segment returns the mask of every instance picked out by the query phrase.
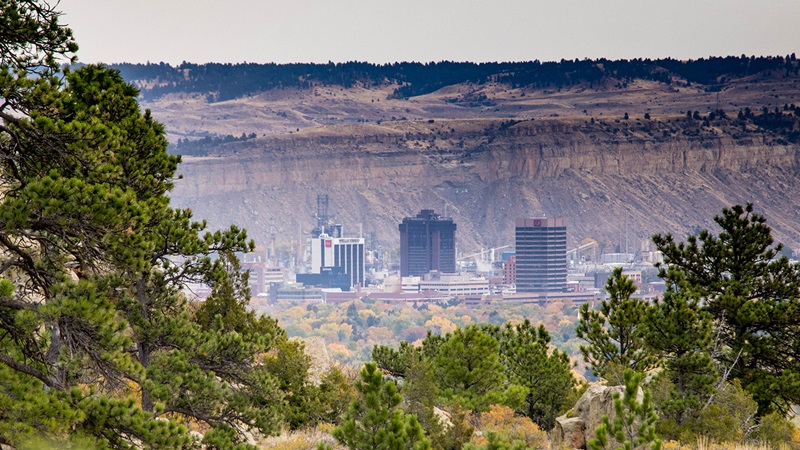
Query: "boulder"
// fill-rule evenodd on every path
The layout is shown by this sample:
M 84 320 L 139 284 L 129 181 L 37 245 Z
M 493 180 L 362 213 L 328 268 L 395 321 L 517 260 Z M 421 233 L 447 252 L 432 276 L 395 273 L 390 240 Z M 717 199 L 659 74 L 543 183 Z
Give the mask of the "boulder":
M 563 418 L 563 420 L 557 420 L 553 432 L 553 448 L 560 448 L 581 449 L 586 448 L 585 435 L 585 425 L 583 419 L 576 417 L 571 418 Z M 559 436 L 561 439 L 557 443 L 554 436 Z
M 605 386 L 598 383 L 592 383 L 573 408 L 566 414 L 557 418 L 555 426 L 551 434 L 552 447 L 556 449 L 564 448 L 581 449 L 586 449 L 588 441 L 595 438 L 595 430 L 602 422 L 603 415 L 608 415 L 612 422 L 615 416 L 613 401 L 613 392 L 623 393 L 623 386 Z
M 619 392 L 621 396 L 624 390 L 624 386 L 605 386 L 598 383 L 593 383 L 581 397 L 576 404 L 575 411 L 576 416 L 581 418 L 584 422 L 585 430 L 585 442 L 595 438 L 595 430 L 602 422 L 603 416 L 608 415 L 609 419 L 613 422 L 615 415 L 613 399 L 613 392 Z

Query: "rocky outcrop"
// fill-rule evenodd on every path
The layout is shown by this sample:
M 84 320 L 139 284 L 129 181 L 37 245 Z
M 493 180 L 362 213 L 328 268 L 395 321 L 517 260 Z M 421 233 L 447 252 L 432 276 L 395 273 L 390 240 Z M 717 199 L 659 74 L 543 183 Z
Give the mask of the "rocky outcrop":
M 583 449 L 587 448 L 585 429 L 586 429 L 584 420 L 579 417 L 568 418 L 566 417 L 558 417 L 555 427 L 551 434 L 552 444 L 553 448 L 559 449 L 563 448 L 576 449 Z
M 607 415 L 612 423 L 615 416 L 613 401 L 614 392 L 623 393 L 623 386 L 610 387 L 595 383 L 590 385 L 587 390 L 581 397 L 572 410 L 565 415 L 557 418 L 555 426 L 551 433 L 552 448 L 557 449 L 563 448 L 580 449 L 586 449 L 589 441 L 595 438 L 595 430 L 602 422 L 602 418 Z

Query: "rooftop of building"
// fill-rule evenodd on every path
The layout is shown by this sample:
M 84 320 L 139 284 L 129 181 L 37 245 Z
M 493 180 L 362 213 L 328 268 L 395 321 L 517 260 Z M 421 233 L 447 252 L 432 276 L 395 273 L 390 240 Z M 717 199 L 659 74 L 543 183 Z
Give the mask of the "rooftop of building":
M 453 222 L 452 218 L 441 215 L 437 213 L 432 209 L 423 209 L 414 217 L 405 217 L 402 222 L 417 221 L 434 221 L 449 222 Z

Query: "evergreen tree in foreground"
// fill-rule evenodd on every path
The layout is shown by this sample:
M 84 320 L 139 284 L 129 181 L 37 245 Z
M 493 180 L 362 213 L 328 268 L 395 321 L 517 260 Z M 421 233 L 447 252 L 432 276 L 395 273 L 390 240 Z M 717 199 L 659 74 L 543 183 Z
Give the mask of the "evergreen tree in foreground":
M 505 367 L 510 382 L 524 388 L 524 404 L 521 411 L 544 430 L 551 430 L 555 424 L 555 419 L 562 411 L 572 396 L 576 381 L 571 371 L 572 364 L 567 354 L 556 349 L 550 349 L 550 336 L 542 324 L 536 329 L 527 318 L 523 323 L 515 326 L 508 325 L 501 331 L 500 348 L 501 361 Z
M 713 330 L 711 315 L 700 308 L 699 299 L 679 273 L 672 273 L 669 278 L 678 284 L 670 285 L 662 298 L 647 310 L 647 327 L 645 340 L 650 348 L 658 355 L 664 370 L 656 376 L 666 380 L 670 388 L 665 399 L 658 406 L 662 418 L 669 418 L 679 426 L 683 425 L 689 420 L 696 418 L 712 394 L 718 378 L 717 369 L 711 357 Z
M 366 363 L 360 374 L 360 380 L 356 382 L 356 388 L 360 395 L 360 399 L 353 402 L 347 413 L 345 422 L 333 431 L 334 438 L 350 450 L 419 450 L 430 449 L 431 445 L 415 416 L 403 413 L 399 407 L 402 400 L 394 382 L 384 380 L 382 375 L 374 363 Z
M 180 158 L 167 155 L 163 127 L 138 109 L 136 89 L 125 83 L 117 72 L 98 65 L 58 73 L 57 59 L 76 50 L 71 31 L 58 23 L 58 12 L 43 2 L 28 0 L 0 1 L 0 276 L 0 444 L 21 446 L 35 436 L 63 447 L 69 441 L 97 448 L 192 448 L 200 444 L 188 434 L 186 423 L 204 429 L 206 448 L 244 448 L 244 430 L 274 431 L 279 424 L 283 394 L 275 377 L 255 361 L 259 354 L 269 351 L 284 335 L 273 320 L 245 312 L 249 292 L 233 253 L 253 248 L 244 231 L 235 227 L 211 233 L 203 231 L 206 225 L 192 220 L 190 211 L 170 208 L 167 196 Z M 189 309 L 181 289 L 188 282 L 204 282 L 213 288 L 212 298 L 196 313 Z
M 722 214 L 713 218 L 721 230 L 716 236 L 705 230 L 697 236 L 688 236 L 686 242 L 676 243 L 671 235 L 656 235 L 652 239 L 665 258 L 659 274 L 669 283 L 675 284 L 680 276 L 699 295 L 703 311 L 710 313 L 714 320 L 717 352 L 713 356 L 721 368 L 721 372 L 730 379 L 739 379 L 743 387 L 752 394 L 758 405 L 759 417 L 774 411 L 786 416 L 792 405 L 800 403 L 800 264 L 790 264 L 786 257 L 778 257 L 782 246 L 775 245 L 764 216 L 753 213 L 753 204 L 723 209 Z
M 464 328 L 458 328 L 452 333 L 448 333 L 436 351 L 433 361 L 442 396 L 451 404 L 457 404 L 472 410 L 487 410 L 490 405 L 503 402 L 503 394 L 506 387 L 506 380 L 499 354 L 499 344 L 496 339 L 476 325 L 470 325 Z M 428 342 L 427 338 L 422 347 Z
M 405 382 L 402 386 L 403 408 L 407 413 L 415 415 L 428 436 L 437 448 L 441 448 L 437 441 L 443 440 L 444 427 L 440 421 L 434 410 L 438 401 L 438 389 L 436 384 L 435 373 L 432 363 L 428 360 L 422 358 L 419 354 L 415 353 L 405 374 Z
M 646 348 L 644 340 L 644 321 L 648 305 L 642 299 L 630 298 L 636 289 L 633 281 L 624 275 L 621 268 L 616 268 L 605 285 L 610 298 L 601 302 L 599 311 L 590 310 L 588 303 L 581 306 L 579 322 L 576 328 L 576 335 L 588 343 L 580 348 L 585 360 L 589 365 L 595 376 L 603 377 L 613 383 L 622 384 L 622 372 L 627 368 L 642 372 L 654 367 L 655 360 L 650 350 Z

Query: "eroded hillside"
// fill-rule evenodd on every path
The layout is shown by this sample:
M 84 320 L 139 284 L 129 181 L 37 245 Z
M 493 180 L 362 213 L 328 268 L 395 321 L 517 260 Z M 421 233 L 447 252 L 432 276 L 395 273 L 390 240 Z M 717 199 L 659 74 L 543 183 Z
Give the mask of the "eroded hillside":
M 302 258 L 302 246 L 315 223 L 317 194 L 329 194 L 332 215 L 351 235 L 363 230 L 373 248 L 397 249 L 399 220 L 427 207 L 452 216 L 458 225 L 458 249 L 465 254 L 513 243 L 513 219 L 541 214 L 566 216 L 570 247 L 590 237 L 610 252 L 658 232 L 689 233 L 712 226 L 711 217 L 727 205 L 752 201 L 775 229 L 776 237 L 793 248 L 800 248 L 800 74 L 800 62 L 791 57 L 732 57 L 683 62 L 673 60 L 575 61 L 475 65 L 470 63 L 408 64 L 381 66 L 358 63 L 340 65 L 142 66 L 125 66 L 145 95 L 143 103 L 165 126 L 171 144 L 184 143 L 183 177 L 172 194 L 175 205 L 189 207 L 214 228 L 233 222 L 247 228 L 258 243 L 283 245 L 296 258 Z M 185 145 L 203 137 L 209 142 L 204 147 Z
M 682 234 L 711 226 L 710 218 L 726 205 L 751 201 L 765 214 L 780 240 L 796 247 L 800 230 L 797 200 L 800 196 L 800 147 L 735 117 L 690 119 L 683 115 L 652 115 L 649 120 L 638 114 L 625 118 L 435 119 L 318 127 L 227 145 L 215 156 L 185 159 L 173 198 L 180 205 L 189 207 L 214 225 L 233 221 L 247 227 L 257 240 L 302 241 L 313 225 L 317 193 L 328 193 L 336 221 L 355 233 L 360 225 L 384 247 L 396 246 L 398 222 L 421 208 L 447 209 L 458 225 L 459 250 L 465 252 L 513 243 L 513 218 L 535 214 L 564 215 L 569 221 L 569 245 L 577 245 L 583 238 L 594 237 L 608 252 L 621 242 L 627 214 L 631 247 L 634 229 L 641 238 L 662 231 Z

